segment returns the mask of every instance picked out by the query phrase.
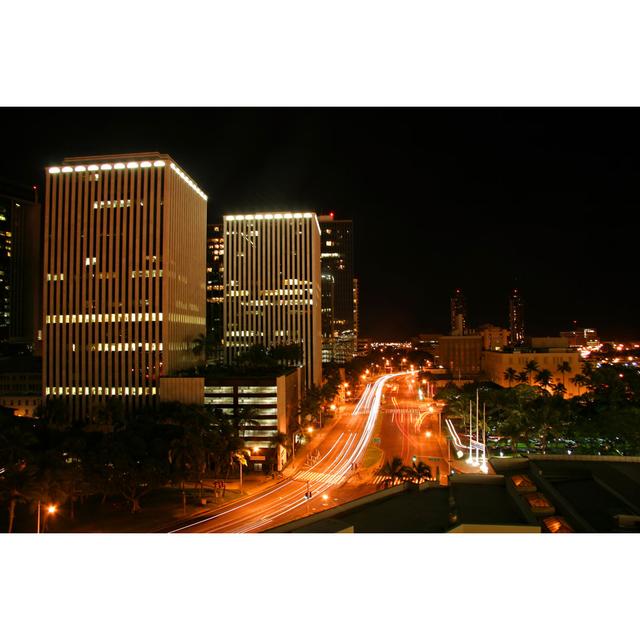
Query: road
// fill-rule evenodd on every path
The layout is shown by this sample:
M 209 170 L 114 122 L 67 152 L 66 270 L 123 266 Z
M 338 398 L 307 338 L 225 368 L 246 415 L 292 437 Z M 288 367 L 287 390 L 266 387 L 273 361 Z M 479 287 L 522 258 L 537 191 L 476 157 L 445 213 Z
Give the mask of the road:
M 415 456 L 416 462 L 422 461 L 429 465 L 434 477 L 439 472 L 441 483 L 445 484 L 449 471 L 447 444 L 444 434 L 440 434 L 438 414 L 439 409 L 436 405 L 418 400 L 418 388 L 421 382 L 419 373 L 415 376 L 409 376 L 397 380 L 387 386 L 381 410 L 381 424 L 379 433 L 380 441 L 378 446 L 383 450 L 385 461 L 397 457 L 401 458 L 406 466 L 411 466 Z M 379 475 L 376 482 L 380 483 L 384 481 L 383 475 Z
M 317 447 L 317 459 L 311 466 L 298 470 L 287 476 L 277 485 L 258 494 L 219 508 L 206 517 L 176 528 L 171 533 L 259 532 L 355 498 L 372 491 L 372 485 L 358 482 L 359 470 L 353 466 L 361 461 L 373 433 L 385 383 L 406 375 L 405 373 L 383 375 L 366 387 L 352 414 L 342 415 L 323 436 L 322 442 Z M 352 476 L 354 481 L 345 484 Z

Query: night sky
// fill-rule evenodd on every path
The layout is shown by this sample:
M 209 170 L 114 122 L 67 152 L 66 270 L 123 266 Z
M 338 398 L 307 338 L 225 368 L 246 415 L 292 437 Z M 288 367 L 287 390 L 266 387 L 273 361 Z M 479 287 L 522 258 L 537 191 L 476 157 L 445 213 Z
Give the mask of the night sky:
M 42 183 L 44 165 L 59 163 L 64 156 L 146 151 L 168 152 L 209 195 L 209 221 L 225 213 L 276 210 L 334 211 L 337 218 L 353 218 L 355 227 L 356 274 L 361 282 L 361 335 L 376 338 L 407 337 L 418 332 L 448 331 L 450 291 L 460 286 L 467 295 L 470 325 L 490 322 L 506 326 L 509 288 L 518 285 L 526 302 L 525 324 L 528 334 L 554 335 L 572 325 L 596 327 L 603 338 L 640 338 L 640 304 L 637 297 L 640 191 L 640 111 L 636 109 L 146 109 L 2 109 L 2 153 L 0 177 L 28 184 Z

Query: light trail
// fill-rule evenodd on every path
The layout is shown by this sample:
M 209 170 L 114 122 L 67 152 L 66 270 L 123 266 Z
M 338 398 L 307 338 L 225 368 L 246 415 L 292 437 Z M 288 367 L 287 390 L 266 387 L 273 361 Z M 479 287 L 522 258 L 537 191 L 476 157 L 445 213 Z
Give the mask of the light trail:
M 351 433 L 345 438 L 346 433 L 341 433 L 326 453 L 309 468 L 295 473 L 291 478 L 268 491 L 252 498 L 245 499 L 231 508 L 224 509 L 208 517 L 175 529 L 171 533 L 184 532 L 211 523 L 208 532 L 224 531 L 241 533 L 254 531 L 265 527 L 276 520 L 322 496 L 324 492 L 344 481 L 364 453 L 373 433 L 378 415 L 384 386 L 391 378 L 410 374 L 406 372 L 394 374 L 386 374 L 367 386 L 353 412 L 352 417 L 368 413 L 364 426 L 359 433 Z M 259 514 L 251 513 L 242 514 L 242 510 L 252 505 L 260 510 Z M 306 498 L 307 487 L 312 494 L 312 498 Z M 326 463 L 326 468 L 320 470 L 319 465 Z M 260 501 L 264 501 L 264 507 L 260 509 Z M 226 517 L 226 521 L 214 522 Z

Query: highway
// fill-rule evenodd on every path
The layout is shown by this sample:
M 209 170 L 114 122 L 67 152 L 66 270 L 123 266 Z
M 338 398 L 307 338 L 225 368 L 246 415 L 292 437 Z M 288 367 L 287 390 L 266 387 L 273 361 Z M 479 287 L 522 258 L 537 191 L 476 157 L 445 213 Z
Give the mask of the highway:
M 339 489 L 350 476 L 358 474 L 353 465 L 360 462 L 368 446 L 374 430 L 385 384 L 399 377 L 406 376 L 406 373 L 385 374 L 366 387 L 358 403 L 351 414 L 342 415 L 327 432 L 317 450 L 318 457 L 315 463 L 309 467 L 295 472 L 276 485 L 256 495 L 242 499 L 213 511 L 210 515 L 174 529 L 171 533 L 240 533 L 259 532 L 332 506 L 344 499 L 350 499 L 371 491 L 372 487 L 355 483 L 341 491 Z

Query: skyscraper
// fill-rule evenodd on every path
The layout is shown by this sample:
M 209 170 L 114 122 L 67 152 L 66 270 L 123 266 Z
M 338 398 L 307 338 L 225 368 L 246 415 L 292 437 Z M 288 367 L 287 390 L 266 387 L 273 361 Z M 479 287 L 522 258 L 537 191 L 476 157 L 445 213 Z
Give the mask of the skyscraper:
M 210 340 L 213 344 L 213 359 L 218 362 L 221 358 L 221 348 L 223 333 L 223 305 L 224 297 L 223 292 L 224 286 L 224 240 L 222 223 L 208 224 L 207 231 L 207 332 Z
M 517 289 L 514 289 L 509 299 L 509 316 L 510 338 L 510 344 L 515 345 L 519 345 L 523 344 L 525 336 L 524 325 L 524 303 Z
M 455 293 L 451 298 L 450 304 L 451 308 L 451 335 L 466 335 L 466 321 L 467 311 L 466 300 L 460 289 L 456 289 Z
M 29 345 L 29 349 L 39 344 L 41 332 L 41 291 L 41 275 L 42 271 L 41 252 L 41 216 L 35 188 L 25 188 L 2 183 L 0 187 L 0 341 L 20 342 Z
M 301 346 L 307 386 L 321 383 L 321 317 L 320 230 L 315 213 L 292 213 L 288 212 L 224 216 L 224 338 L 228 363 L 233 363 L 242 352 L 257 344 L 269 347 L 286 344 L 297 344 Z
M 159 377 L 194 366 L 196 360 L 192 347 L 194 338 L 205 331 L 206 195 L 168 155 L 152 153 L 66 158 L 60 166 L 49 167 L 46 172 L 44 239 L 44 309 L 45 319 L 43 376 L 44 396 L 64 397 L 69 403 L 74 417 L 85 417 L 108 398 L 121 398 L 129 409 L 151 404 L 158 393 Z
M 333 361 L 343 363 L 353 358 L 357 348 L 357 293 L 354 286 L 353 245 L 353 224 L 351 220 L 336 220 L 333 213 L 319 217 L 321 232 L 322 309 L 323 362 Z

